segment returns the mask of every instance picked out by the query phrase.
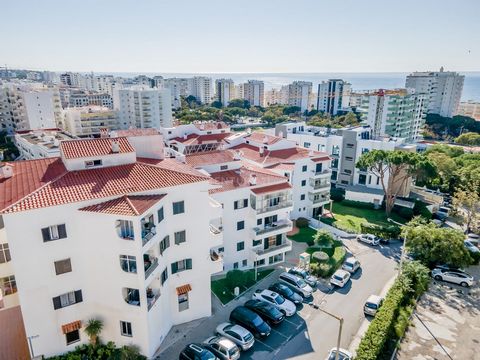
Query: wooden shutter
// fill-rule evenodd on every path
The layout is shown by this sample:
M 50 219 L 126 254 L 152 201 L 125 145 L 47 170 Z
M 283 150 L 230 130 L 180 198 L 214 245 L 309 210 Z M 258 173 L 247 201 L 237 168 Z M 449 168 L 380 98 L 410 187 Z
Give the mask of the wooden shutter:
M 66 229 L 66 225 L 64 224 L 60 224 L 62 225 L 58 225 L 58 229 L 59 239 L 66 238 L 67 236 Z
M 82 291 L 80 290 L 78 290 L 74 292 L 75 294 L 75 302 L 78 303 L 83 301 Z
M 52 298 L 53 302 L 54 310 L 59 309 L 62 307 L 61 304 L 60 296 L 59 296 Z
M 192 259 L 186 259 L 186 269 L 192 269 Z
M 50 235 L 49 228 L 47 227 L 48 228 L 43 228 L 41 229 L 43 240 L 44 242 L 49 241 L 51 240 Z
M 173 274 L 177 273 L 178 269 L 178 265 L 175 261 L 175 263 L 172 263 L 171 266 L 172 274 Z

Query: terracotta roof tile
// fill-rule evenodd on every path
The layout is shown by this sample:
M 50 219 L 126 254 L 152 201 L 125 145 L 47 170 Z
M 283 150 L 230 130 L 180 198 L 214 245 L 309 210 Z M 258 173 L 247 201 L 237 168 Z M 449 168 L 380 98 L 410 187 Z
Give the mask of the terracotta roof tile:
M 116 133 L 118 137 L 130 137 L 141 136 L 158 135 L 160 134 L 158 130 L 154 128 L 131 128 L 133 129 L 121 130 L 115 130 L 115 134 Z
M 252 188 L 251 191 L 256 194 L 262 194 L 280 191 L 283 190 L 291 189 L 293 187 L 287 182 L 283 183 L 277 184 L 256 188 Z
M 173 158 L 157 159 L 148 158 L 144 158 L 138 157 L 137 160 L 138 162 L 157 166 L 164 169 L 171 170 L 188 174 L 202 177 L 209 178 L 209 176 L 197 170 L 186 164 L 180 162 Z
M 119 215 L 130 216 L 138 216 L 144 213 L 167 195 L 165 194 L 160 194 L 158 195 L 125 195 L 121 197 L 97 204 L 85 207 L 80 209 L 81 211 L 85 211 Z
M 126 153 L 135 152 L 134 149 L 126 138 L 122 137 L 116 138 L 108 138 L 86 139 L 62 141 L 60 144 L 62 154 L 67 159 L 101 156 L 112 154 L 112 142 L 118 141 L 120 148 L 120 153 Z
M 270 145 L 274 144 L 278 142 L 283 139 L 281 137 L 275 136 L 260 132 L 256 131 L 257 132 L 252 132 L 251 134 L 246 136 L 245 139 L 259 143 Z
M 208 130 L 223 129 L 228 128 L 228 126 L 226 123 L 222 122 L 208 121 L 210 122 L 206 122 L 194 123 L 194 124 L 198 129 L 204 131 Z M 202 128 L 203 126 L 203 130 Z
M 186 139 L 182 137 L 178 137 L 171 139 L 185 145 L 195 145 L 209 143 L 215 143 L 223 141 L 226 137 L 230 136 L 230 133 L 221 133 L 219 134 L 212 134 L 204 135 L 192 134 L 188 135 Z
M 219 164 L 229 162 L 234 162 L 234 155 L 231 151 L 225 150 L 215 150 L 217 151 L 201 152 L 186 156 L 186 163 L 191 166 L 195 167 L 204 165 Z

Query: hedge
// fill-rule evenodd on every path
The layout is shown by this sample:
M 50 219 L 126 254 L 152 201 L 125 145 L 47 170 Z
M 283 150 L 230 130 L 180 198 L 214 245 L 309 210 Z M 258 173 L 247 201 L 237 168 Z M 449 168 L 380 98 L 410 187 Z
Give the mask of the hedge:
M 295 224 L 297 228 L 305 228 L 309 226 L 309 220 L 305 218 L 301 217 L 300 217 L 296 219 Z
M 340 202 L 344 200 L 345 198 L 345 191 L 344 189 L 333 188 L 330 192 L 330 199 L 336 202 Z
M 374 209 L 374 204 L 370 203 L 357 201 L 349 200 L 343 200 L 341 203 L 346 206 L 358 208 L 363 209 Z
M 361 224 L 361 232 L 365 234 L 365 233 L 374 235 L 387 239 L 396 239 L 400 236 L 401 230 L 398 226 L 391 226 L 387 227 L 373 224 Z

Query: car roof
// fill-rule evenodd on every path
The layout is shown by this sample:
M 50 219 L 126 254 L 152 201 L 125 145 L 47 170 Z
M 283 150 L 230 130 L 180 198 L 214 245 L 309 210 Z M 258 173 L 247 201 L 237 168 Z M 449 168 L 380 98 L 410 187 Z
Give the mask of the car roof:
M 243 337 L 249 333 L 250 332 L 241 326 L 236 324 L 235 324 L 229 329 L 237 333 Z
M 367 300 L 366 302 L 375 303 L 373 304 L 378 304 L 382 301 L 382 297 L 381 297 L 377 295 L 370 295 Z
M 338 271 L 337 269 L 333 275 L 339 275 L 343 277 L 343 276 L 348 275 L 350 274 L 348 272 L 344 270 L 338 269 Z
M 185 347 L 189 348 L 194 351 L 198 353 L 201 353 L 207 350 L 201 346 L 203 345 L 195 343 L 190 343 L 192 344 L 189 344 Z
M 257 315 L 249 309 L 244 306 L 238 306 L 231 312 L 233 313 L 235 312 L 240 314 L 250 319 L 252 319 L 256 317 Z
M 274 297 L 278 295 L 277 293 L 267 289 L 265 289 L 261 291 L 260 294 L 272 297 Z
M 290 273 L 285 272 L 281 274 L 280 277 L 283 277 L 295 280 L 298 280 L 299 278 L 299 277 L 295 275 Z
M 352 264 L 358 261 L 355 257 L 350 257 L 346 259 L 345 262 L 348 263 L 352 263 Z

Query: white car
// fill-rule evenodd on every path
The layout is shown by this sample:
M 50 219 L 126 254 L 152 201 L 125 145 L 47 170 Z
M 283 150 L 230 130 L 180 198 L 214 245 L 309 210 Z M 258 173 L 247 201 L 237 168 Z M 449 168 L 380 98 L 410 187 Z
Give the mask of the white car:
M 364 314 L 372 316 L 375 316 L 378 310 L 382 304 L 383 302 L 383 298 L 379 296 L 375 295 L 371 295 L 367 300 L 364 305 Z
M 313 290 L 305 281 L 305 280 L 295 275 L 285 272 L 281 274 L 280 273 L 279 280 L 282 282 L 287 285 L 294 291 L 298 293 L 304 297 L 302 298 L 308 298 L 312 296 Z
M 333 286 L 343 287 L 350 279 L 350 273 L 344 270 L 337 270 L 332 276 L 330 279 L 330 284 L 335 285 Z
M 270 290 L 262 290 L 258 289 L 260 290 L 256 290 L 252 296 L 253 299 L 259 300 L 270 304 L 274 306 L 279 310 L 285 314 L 285 316 L 293 316 L 296 312 L 296 307 L 294 303 L 289 300 L 285 299 L 284 297 L 277 293 Z
M 479 245 L 480 241 L 480 236 L 476 234 L 472 233 L 468 233 L 470 234 L 467 234 L 467 240 L 477 246 Z
M 353 359 L 353 355 L 348 351 L 344 349 L 340 348 L 338 352 L 338 360 L 351 360 Z M 336 360 L 337 348 L 332 348 L 329 352 L 327 358 L 324 360 Z
M 239 325 L 233 324 L 228 322 L 224 322 L 217 326 L 216 330 L 217 334 L 226 338 L 230 340 L 236 344 L 242 351 L 246 351 L 253 346 L 255 341 L 254 337 L 251 332 Z
M 439 268 L 435 268 L 432 272 L 432 276 L 435 280 L 440 281 L 444 281 L 453 283 L 461 285 L 463 287 L 468 287 L 473 286 L 474 278 L 470 275 L 461 271 L 450 270 Z
M 375 246 L 379 245 L 380 241 L 380 240 L 377 236 L 370 234 L 360 234 L 362 235 L 358 235 L 356 239 L 359 241 Z
M 470 241 L 468 240 L 464 240 L 464 245 L 469 251 L 473 253 L 477 253 L 480 252 L 480 249 L 474 244 Z
M 348 257 L 342 265 L 342 269 L 349 272 L 350 273 L 355 273 L 360 267 L 360 262 L 354 257 Z

